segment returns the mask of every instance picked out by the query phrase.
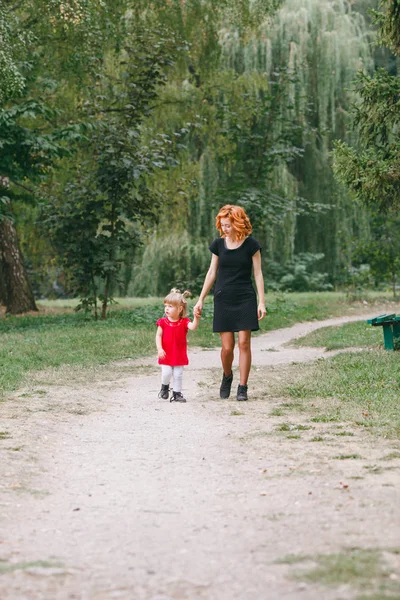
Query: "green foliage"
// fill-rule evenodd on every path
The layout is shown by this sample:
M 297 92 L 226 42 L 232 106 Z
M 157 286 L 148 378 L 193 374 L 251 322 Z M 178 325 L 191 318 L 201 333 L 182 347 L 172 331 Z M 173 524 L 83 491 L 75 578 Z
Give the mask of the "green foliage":
M 396 287 L 398 274 L 400 271 L 400 220 L 395 216 L 378 214 L 372 217 L 371 222 L 371 239 L 369 243 L 365 244 L 359 244 L 355 250 L 354 261 L 360 263 L 368 264 L 376 285 L 383 282 L 390 282 L 393 292 L 394 298 L 396 295 Z
M 371 66 L 371 54 L 364 19 L 350 3 L 342 1 L 297 0 L 283 5 L 272 18 L 260 19 L 257 27 L 241 27 L 227 19 L 222 5 L 213 3 L 213 25 L 203 25 L 201 18 L 211 8 L 208 2 L 181 5 L 174 1 L 167 15 L 157 12 L 157 18 L 175 20 L 191 46 L 184 64 L 180 61 L 171 75 L 170 82 L 161 93 L 159 108 L 148 122 L 149 127 L 176 127 L 182 118 L 192 123 L 197 116 L 202 126 L 190 134 L 186 152 L 181 157 L 179 187 L 157 177 L 157 190 L 164 195 L 164 201 L 157 235 L 169 237 L 171 229 L 179 234 L 186 230 L 194 238 L 208 244 L 215 234 L 214 217 L 220 206 L 228 202 L 238 203 L 248 209 L 254 228 L 254 233 L 263 245 L 263 259 L 285 265 L 299 252 L 324 253 L 318 269 L 335 279 L 342 268 L 350 263 L 353 232 L 364 239 L 368 231 L 365 210 L 354 206 L 333 178 L 329 151 L 333 140 L 347 129 L 347 110 L 353 94 L 348 89 L 359 65 Z M 221 21 L 221 26 L 209 46 L 206 41 L 213 27 Z M 155 261 L 151 277 L 158 279 L 160 261 Z
M 327 280 L 329 274 L 319 272 L 317 268 L 317 263 L 323 258 L 323 254 L 300 253 L 294 256 L 293 260 L 284 265 L 274 262 L 267 265 L 267 277 L 266 284 L 268 288 L 285 291 L 295 291 L 299 292 L 312 291 L 323 291 L 332 289 L 332 285 Z
M 0 173 L 16 185 L 21 185 L 23 180 L 40 181 L 54 164 L 55 160 L 70 153 L 70 149 L 67 144 L 73 142 L 82 135 L 78 126 L 70 125 L 60 127 L 54 126 L 58 113 L 44 104 L 33 100 L 28 100 L 0 110 L 0 147 L 2 151 L 0 157 Z
M 196 291 L 209 258 L 203 253 L 214 234 L 214 215 L 220 205 L 232 200 L 247 207 L 264 250 L 263 257 L 287 266 L 300 253 L 324 253 L 318 269 L 332 280 L 350 260 L 352 234 L 368 235 L 362 208 L 354 208 L 333 180 L 329 152 L 334 138 L 346 131 L 349 84 L 360 65 L 370 66 L 369 37 L 362 17 L 347 0 L 296 0 L 284 3 L 277 0 L 168 1 L 168 8 L 163 0 L 60 0 L 7 3 L 0 0 L 0 36 L 13 42 L 5 50 L 11 85 L 5 80 L 6 111 L 30 101 L 54 111 L 51 120 L 38 113 L 19 120 L 29 144 L 40 130 L 43 134 L 35 173 L 21 164 L 19 175 L 0 204 L 20 202 L 14 213 L 30 266 L 41 263 L 34 234 L 54 241 L 54 255 L 47 258 L 46 267 L 60 268 L 68 293 L 80 292 L 88 309 L 100 293 L 105 301 L 119 288 L 126 292 L 128 285 L 146 295 L 156 288 L 162 294 L 164 285 L 186 281 Z M 166 261 L 155 252 L 151 263 L 145 240 L 157 228 L 149 243 L 183 239 L 188 232 L 194 249 L 185 248 L 176 255 L 182 264 L 165 267 Z M 45 209 L 51 233 L 36 225 L 37 211 L 31 211 L 31 221 L 21 217 L 24 203 L 39 197 L 51 206 Z M 323 286 L 326 279 L 311 281 L 307 273 L 308 290 Z M 69 123 L 69 139 L 57 139 L 55 132 L 65 130 Z M 54 160 L 76 149 L 75 156 Z M 53 153 L 52 143 L 59 143 L 60 153 Z M 85 140 L 82 135 L 82 123 L 86 123 Z M 11 142 L 5 155 L 12 156 Z
M 136 235 L 138 228 L 126 227 L 129 223 L 149 226 L 156 220 L 161 198 L 148 187 L 148 178 L 155 170 L 177 164 L 174 155 L 182 145 L 163 133 L 143 144 L 144 131 L 142 127 L 143 121 L 150 114 L 160 86 L 166 82 L 166 69 L 172 65 L 176 54 L 182 49 L 180 40 L 168 32 L 142 30 L 130 38 L 130 46 L 126 45 L 120 65 L 119 79 L 117 84 L 105 74 L 99 81 L 100 91 L 87 106 L 87 120 L 92 123 L 83 157 L 77 170 L 72 175 L 74 179 L 46 209 L 48 226 L 53 242 L 71 277 L 74 290 L 82 299 L 80 307 L 87 309 L 93 308 L 97 319 L 98 280 L 102 280 L 102 318 L 106 317 L 108 303 L 117 280 L 123 254 L 139 242 Z M 182 138 L 182 132 L 176 132 L 176 139 Z
M 187 232 L 171 233 L 167 235 L 152 236 L 147 241 L 141 264 L 134 269 L 134 276 L 130 292 L 135 295 L 159 295 L 166 294 L 173 286 L 182 289 L 188 289 L 194 294 L 198 294 L 202 287 L 204 276 L 209 264 L 209 255 L 207 244 L 203 241 L 196 242 L 191 239 Z
M 0 105 L 6 100 L 11 97 L 20 95 L 24 89 L 25 83 L 25 79 L 19 67 L 18 63 L 20 56 L 27 42 L 27 34 L 18 29 L 17 21 L 14 15 L 10 13 L 4 1 L 0 1 L 0 37 L 1 41 L 0 58 Z
M 400 173 L 399 166 L 400 146 L 398 134 L 400 119 L 400 83 L 398 77 L 390 74 L 384 69 L 379 69 L 372 77 L 362 72 L 357 77 L 355 86 L 360 98 L 354 109 L 353 127 L 358 132 L 358 146 L 353 147 L 342 141 L 336 144 L 334 154 L 334 169 L 337 179 L 347 185 L 359 200 L 379 211 L 385 212 L 400 205 Z M 379 6 L 384 9 L 378 19 L 380 26 L 380 40 L 398 51 L 400 34 L 399 23 L 399 5 L 397 0 L 383 0 Z
M 400 55 L 400 5 L 399 0 L 380 0 L 379 5 L 380 11 L 373 11 L 375 16 L 376 22 L 380 25 L 381 33 L 381 43 L 387 45 L 395 54 Z

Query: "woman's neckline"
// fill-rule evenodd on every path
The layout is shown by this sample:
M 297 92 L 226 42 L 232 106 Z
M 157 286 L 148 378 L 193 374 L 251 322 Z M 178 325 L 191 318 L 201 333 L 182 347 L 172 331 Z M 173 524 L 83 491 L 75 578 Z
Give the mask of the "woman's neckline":
M 235 248 L 229 248 L 226 242 L 226 238 L 222 238 L 223 240 L 224 245 L 225 249 L 229 250 L 230 251 L 234 251 L 241 248 L 245 242 L 248 238 L 250 236 L 247 236 L 242 242 L 240 245 Z

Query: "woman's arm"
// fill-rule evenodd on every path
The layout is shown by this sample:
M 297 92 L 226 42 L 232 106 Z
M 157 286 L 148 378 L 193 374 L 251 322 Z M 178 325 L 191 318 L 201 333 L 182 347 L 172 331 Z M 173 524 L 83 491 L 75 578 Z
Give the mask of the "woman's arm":
M 258 299 L 258 319 L 260 320 L 265 317 L 266 313 L 265 301 L 264 282 L 262 271 L 261 260 L 261 252 L 258 250 L 253 256 L 252 258 L 254 274 L 254 277 L 257 289 Z
M 210 266 L 205 278 L 204 282 L 203 287 L 198 300 L 196 304 L 193 309 L 194 315 L 200 318 L 203 306 L 203 302 L 205 298 L 209 292 L 212 286 L 215 281 L 217 275 L 218 265 L 218 255 L 212 254 Z
M 162 346 L 162 336 L 163 332 L 162 328 L 159 326 L 157 327 L 156 338 L 156 343 L 158 355 L 158 357 L 162 359 L 165 358 L 166 354 Z

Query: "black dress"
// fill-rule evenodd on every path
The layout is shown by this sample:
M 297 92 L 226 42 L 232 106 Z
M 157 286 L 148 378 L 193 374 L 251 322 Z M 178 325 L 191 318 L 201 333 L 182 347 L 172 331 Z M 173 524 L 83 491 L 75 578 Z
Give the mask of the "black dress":
M 213 332 L 236 332 L 244 330 L 250 330 L 255 331 L 259 329 L 257 310 L 257 297 L 251 280 L 252 266 L 252 257 L 261 247 L 257 240 L 249 235 L 237 249 L 228 249 L 224 238 L 216 238 L 209 247 L 210 251 L 219 257 L 217 277 L 214 294 L 214 309 Z

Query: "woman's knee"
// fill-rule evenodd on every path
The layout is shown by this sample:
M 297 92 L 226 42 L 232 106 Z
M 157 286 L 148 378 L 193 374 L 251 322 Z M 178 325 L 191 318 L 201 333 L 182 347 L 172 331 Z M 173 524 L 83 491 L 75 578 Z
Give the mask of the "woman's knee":
M 234 350 L 234 346 L 228 345 L 222 345 L 222 346 L 221 350 L 224 356 L 229 356 L 233 354 Z
M 227 334 L 223 333 L 225 334 L 221 334 L 221 344 L 222 352 L 227 353 L 225 354 L 233 353 L 234 349 L 235 341 L 233 334 Z
M 239 338 L 238 343 L 239 350 L 242 352 L 250 352 L 251 348 L 251 341 L 250 337 L 242 337 L 244 338 Z

